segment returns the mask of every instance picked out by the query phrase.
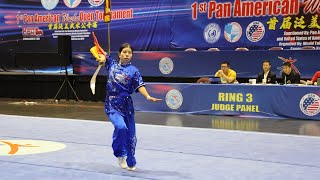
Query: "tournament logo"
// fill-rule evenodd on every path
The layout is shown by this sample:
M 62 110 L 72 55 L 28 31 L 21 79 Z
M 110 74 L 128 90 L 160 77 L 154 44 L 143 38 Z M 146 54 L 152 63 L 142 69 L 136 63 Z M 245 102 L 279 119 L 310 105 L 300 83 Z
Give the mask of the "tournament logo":
M 319 103 L 320 99 L 318 95 L 311 93 L 310 93 L 303 96 L 300 101 L 300 108 L 303 113 L 308 116 L 313 116 L 318 114 L 320 110 L 320 106 Z
M 177 109 L 181 106 L 183 102 L 183 98 L 181 93 L 177 90 L 175 89 L 173 89 L 169 91 L 166 95 L 166 103 L 169 108 L 173 109 Z
M 173 70 L 174 66 L 173 62 L 170 58 L 166 57 L 165 57 L 161 59 L 159 63 L 159 70 L 160 70 L 162 74 L 170 74 Z
M 50 10 L 54 9 L 57 5 L 59 1 L 60 0 L 41 0 L 41 3 L 44 8 L 48 10 Z
M 105 0 L 88 0 L 89 3 L 93 6 L 99 6 L 103 4 Z
M 227 41 L 233 43 L 238 41 L 242 35 L 242 28 L 240 24 L 236 22 L 232 22 L 227 24 L 226 23 L 224 30 L 224 36 Z
M 56 151 L 64 149 L 66 145 L 61 143 L 49 141 L 37 140 L 19 140 L 13 139 L 15 140 L 0 140 L 0 156 L 6 156 L 21 155 L 34 154 L 50 152 Z
M 252 42 L 257 42 L 261 40 L 264 36 L 265 32 L 265 28 L 263 24 L 261 22 L 257 21 L 255 21 L 251 22 L 247 27 L 246 32 L 247 39 Z
M 285 62 L 289 62 L 290 63 L 293 70 L 300 75 L 302 74 L 300 72 L 299 69 L 293 64 L 299 60 L 295 59 L 292 59 L 292 57 L 286 58 L 279 56 L 277 57 L 284 62 L 281 63 L 281 64 Z M 282 75 L 283 69 L 283 67 L 281 66 L 276 68 L 279 70 L 279 74 Z
M 221 33 L 221 30 L 218 24 L 214 23 L 211 23 L 207 25 L 204 30 L 203 34 L 204 38 L 208 43 L 212 44 L 218 41 L 220 37 Z
M 81 2 L 81 0 L 64 0 L 65 5 L 70 8 L 74 8 L 78 6 Z

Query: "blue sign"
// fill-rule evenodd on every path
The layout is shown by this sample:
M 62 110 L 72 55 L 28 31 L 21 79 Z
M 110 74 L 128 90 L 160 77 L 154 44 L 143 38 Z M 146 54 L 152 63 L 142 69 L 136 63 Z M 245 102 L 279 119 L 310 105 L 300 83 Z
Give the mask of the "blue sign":
M 231 69 L 236 70 L 238 78 L 257 78 L 258 73 L 262 71 L 262 62 L 268 59 L 271 63 L 271 70 L 276 74 L 278 78 L 281 78 L 282 69 L 282 65 L 284 62 L 288 62 L 292 63 L 292 67 L 296 72 L 300 73 L 302 78 L 307 78 L 311 79 L 315 72 L 319 70 L 320 65 L 319 60 L 320 54 L 320 50 L 284 50 L 280 51 L 260 50 L 254 51 L 219 51 L 211 52 L 205 51 L 189 52 L 165 51 L 149 52 L 151 51 L 134 52 L 133 57 L 132 64 L 138 68 L 143 76 L 164 77 L 213 77 L 216 71 L 220 70 L 220 63 L 224 61 L 229 61 Z M 74 59 L 74 73 L 79 74 L 93 74 L 97 66 L 97 63 L 91 54 L 87 53 L 82 55 L 79 59 Z M 100 73 L 105 76 L 106 70 L 103 68 Z M 116 51 L 112 54 L 116 59 L 117 57 Z
M 215 85 L 211 84 L 187 84 L 165 83 L 148 83 L 146 86 L 151 96 L 163 99 L 163 101 L 158 103 L 152 103 L 146 100 L 141 94 L 137 93 L 133 94 L 133 98 L 135 109 L 139 111 L 165 112 L 170 113 L 210 114 L 217 115 L 254 116 L 257 117 L 284 118 L 290 118 L 307 119 L 320 120 L 320 88 L 316 86 L 279 85 L 270 85 L 230 84 L 219 84 Z

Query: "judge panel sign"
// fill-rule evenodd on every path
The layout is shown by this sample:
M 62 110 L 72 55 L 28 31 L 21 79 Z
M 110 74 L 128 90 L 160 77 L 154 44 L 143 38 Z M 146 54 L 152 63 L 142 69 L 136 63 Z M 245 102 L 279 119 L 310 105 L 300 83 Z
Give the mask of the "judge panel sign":
M 191 84 L 161 83 L 148 83 L 146 86 L 152 95 L 163 99 L 163 102 L 149 104 L 144 97 L 136 93 L 133 96 L 135 108 L 137 110 L 144 111 L 191 114 L 203 114 L 224 115 L 247 116 L 279 118 L 288 118 L 307 119 L 320 120 L 320 103 L 320 89 L 316 86 L 279 85 L 265 85 L 233 84 Z

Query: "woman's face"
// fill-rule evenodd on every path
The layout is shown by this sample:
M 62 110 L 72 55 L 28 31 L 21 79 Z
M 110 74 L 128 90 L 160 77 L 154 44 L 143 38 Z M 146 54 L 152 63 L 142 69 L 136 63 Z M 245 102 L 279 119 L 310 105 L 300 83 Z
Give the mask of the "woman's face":
M 130 62 L 132 57 L 132 49 L 130 47 L 126 47 L 119 53 L 118 53 L 120 61 L 121 64 L 125 64 Z

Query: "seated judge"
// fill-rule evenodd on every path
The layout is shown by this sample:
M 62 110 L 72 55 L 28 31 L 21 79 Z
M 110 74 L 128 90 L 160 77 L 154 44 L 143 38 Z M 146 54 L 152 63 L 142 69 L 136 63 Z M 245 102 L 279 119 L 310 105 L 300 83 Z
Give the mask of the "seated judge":
M 221 83 L 227 84 L 228 82 L 228 84 L 233 83 L 236 81 L 236 72 L 234 70 L 230 69 L 230 63 L 226 61 L 225 61 L 221 63 L 221 69 L 219 70 L 215 73 L 215 77 L 220 77 Z
M 294 71 L 292 70 L 291 63 L 288 62 L 284 62 L 282 67 L 283 69 L 282 76 L 284 85 L 285 84 L 299 84 L 300 82 L 300 75 Z
M 262 69 L 263 67 L 263 72 L 260 72 L 258 75 L 257 79 L 257 83 L 262 83 L 264 79 L 265 84 L 266 83 L 268 83 L 275 84 L 276 82 L 276 74 L 270 71 L 271 67 L 271 65 L 270 61 L 266 60 L 264 60 L 262 66 L 263 64 Z

